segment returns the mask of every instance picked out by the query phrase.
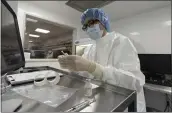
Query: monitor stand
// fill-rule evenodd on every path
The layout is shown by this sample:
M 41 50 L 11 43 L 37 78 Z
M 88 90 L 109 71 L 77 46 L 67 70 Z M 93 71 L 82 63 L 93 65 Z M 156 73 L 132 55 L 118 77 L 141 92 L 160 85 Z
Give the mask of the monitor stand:
M 12 99 L 8 100 L 2 101 L 2 112 L 14 112 L 22 105 L 22 101 L 24 100 L 21 99 Z

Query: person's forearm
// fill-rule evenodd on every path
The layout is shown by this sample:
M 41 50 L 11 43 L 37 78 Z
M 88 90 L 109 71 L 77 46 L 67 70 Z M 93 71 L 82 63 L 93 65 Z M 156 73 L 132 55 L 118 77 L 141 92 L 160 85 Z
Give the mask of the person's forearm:
M 136 90 L 139 92 L 141 88 L 142 87 L 144 86 L 140 83 L 142 82 L 134 75 L 136 75 L 139 73 L 134 74 L 136 73 L 131 73 L 131 72 L 120 69 L 116 69 L 115 67 L 105 67 L 96 63 L 95 62 L 96 68 L 91 74 L 96 78 L 94 79 L 98 79 L 109 83 L 112 84 L 122 87 L 129 89 Z

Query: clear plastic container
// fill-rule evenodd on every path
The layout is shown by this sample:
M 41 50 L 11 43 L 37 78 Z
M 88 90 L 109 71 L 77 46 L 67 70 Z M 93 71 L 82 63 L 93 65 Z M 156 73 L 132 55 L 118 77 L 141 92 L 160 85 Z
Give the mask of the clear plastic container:
M 60 75 L 57 73 L 53 71 L 47 71 L 49 72 L 44 74 L 40 74 L 36 76 L 35 75 L 34 82 L 35 87 L 36 86 L 40 86 L 51 85 L 52 86 L 57 84 L 60 80 Z M 55 78 L 53 80 L 49 80 L 47 79 L 49 75 L 55 75 Z M 44 79 L 42 80 L 36 80 L 42 77 L 44 77 Z
M 92 88 L 91 79 L 86 79 L 85 87 L 84 88 L 86 98 L 87 97 L 93 96 L 92 95 Z

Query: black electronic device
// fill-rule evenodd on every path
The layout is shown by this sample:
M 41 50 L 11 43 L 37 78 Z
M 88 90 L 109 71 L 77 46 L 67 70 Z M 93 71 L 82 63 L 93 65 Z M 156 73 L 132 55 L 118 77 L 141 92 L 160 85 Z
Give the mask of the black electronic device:
M 8 72 L 14 71 L 20 68 L 25 66 L 25 60 L 23 51 L 21 41 L 18 24 L 16 15 L 15 13 L 5 0 L 1 0 L 1 76 Z M 4 101 L 2 101 L 2 111 L 5 112 L 14 112 L 22 106 L 22 99 L 18 99 L 17 98 L 13 99 L 9 99 Z
M 43 68 L 39 68 L 39 70 L 38 69 L 38 67 L 33 67 L 31 68 L 25 67 L 25 62 L 24 51 L 22 47 L 22 44 L 19 29 L 17 19 L 17 17 L 15 13 L 9 5 L 5 0 L 1 0 L 1 37 L 1 75 L 3 76 L 5 73 L 10 74 L 25 73 L 29 72 L 44 70 Z M 15 71 L 21 68 L 22 66 L 22 69 L 18 71 Z M 31 52 L 27 50 L 25 50 L 28 52 Z M 42 54 L 41 58 L 43 56 Z
M 144 72 L 156 73 L 161 74 L 172 74 L 171 59 L 171 54 L 141 54 L 137 55 L 139 56 L 141 66 L 141 70 Z
M 169 80 L 167 80 L 165 75 L 171 75 L 171 79 L 172 81 L 172 65 L 171 67 L 172 63 L 171 54 L 140 54 L 138 55 L 140 60 L 141 71 L 144 73 L 146 80 L 147 83 L 151 83 L 155 84 L 168 86 L 172 86 L 172 83 L 168 81 L 171 81 Z
M 24 54 L 22 46 L 21 38 L 20 36 L 18 24 L 17 19 L 17 17 L 15 13 L 9 5 L 5 0 L 1 0 L 1 35 L 1 75 L 2 75 L 8 72 L 17 70 L 18 69 L 25 66 L 25 61 Z

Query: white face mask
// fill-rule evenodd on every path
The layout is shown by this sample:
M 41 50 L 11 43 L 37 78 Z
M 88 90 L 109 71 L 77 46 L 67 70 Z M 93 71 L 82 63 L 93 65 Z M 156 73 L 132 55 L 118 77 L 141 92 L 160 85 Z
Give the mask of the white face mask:
M 103 30 L 100 30 L 99 24 L 96 24 L 92 27 L 88 27 L 86 33 L 87 31 L 87 33 L 90 37 L 91 39 L 96 40 L 101 38 L 103 34 Z

